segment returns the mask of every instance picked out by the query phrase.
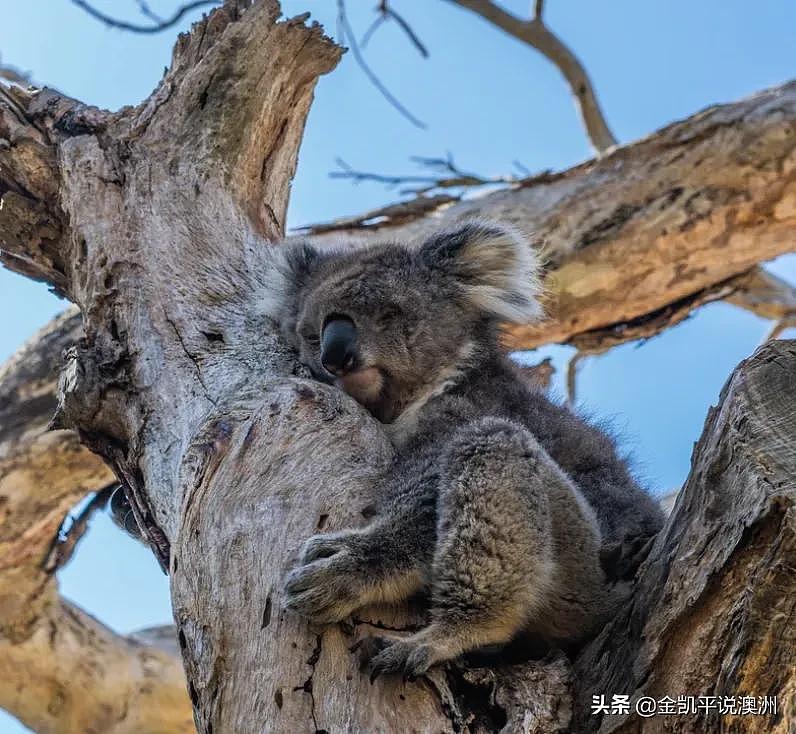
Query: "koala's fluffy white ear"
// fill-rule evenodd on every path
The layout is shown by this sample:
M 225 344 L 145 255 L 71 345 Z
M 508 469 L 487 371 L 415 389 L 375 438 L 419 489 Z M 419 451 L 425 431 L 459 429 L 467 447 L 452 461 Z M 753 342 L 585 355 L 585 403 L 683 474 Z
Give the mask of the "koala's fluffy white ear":
M 448 272 L 460 282 L 469 301 L 477 308 L 505 321 L 524 324 L 540 317 L 542 312 L 537 297 L 540 291 L 538 258 L 531 245 L 513 230 L 505 226 L 483 221 L 475 221 L 463 225 L 459 228 L 438 234 L 427 241 L 420 249 L 419 256 L 430 267 Z
M 259 307 L 263 315 L 277 320 L 281 319 L 286 310 L 293 309 L 299 292 L 306 282 L 321 259 L 321 253 L 308 243 L 303 241 L 296 244 L 282 244 L 270 247 L 265 270 L 260 274 L 259 293 Z

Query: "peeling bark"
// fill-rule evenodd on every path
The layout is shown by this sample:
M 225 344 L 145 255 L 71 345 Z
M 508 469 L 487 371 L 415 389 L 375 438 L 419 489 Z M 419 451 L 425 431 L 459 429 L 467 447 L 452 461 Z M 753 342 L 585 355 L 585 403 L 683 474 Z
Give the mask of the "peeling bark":
M 669 641 L 693 590 L 727 569 L 731 554 L 707 556 L 704 567 L 690 554 L 698 527 L 680 508 L 691 501 L 703 509 L 717 548 L 726 532 L 762 573 L 777 573 L 791 546 L 780 522 L 777 546 L 755 544 L 739 530 L 767 514 L 769 490 L 737 495 L 721 475 L 735 466 L 719 440 L 721 420 L 714 415 L 701 448 L 715 469 L 696 469 L 639 581 L 642 596 L 576 660 L 577 677 L 561 655 L 511 668 L 468 670 L 451 665 L 412 685 L 389 679 L 369 686 L 347 648 L 371 626 L 400 626 L 416 621 L 417 610 L 372 610 L 351 625 L 317 630 L 281 610 L 281 577 L 304 538 L 316 531 L 360 524 L 392 451 L 378 424 L 346 396 L 306 379 L 261 308 L 268 286 L 269 240 L 281 236 L 289 184 L 316 78 L 335 65 L 340 51 L 304 19 L 279 20 L 276 2 L 228 1 L 178 40 L 171 68 L 148 101 L 114 114 L 92 109 L 47 90 L 0 101 L 0 131 L 13 131 L 9 146 L 0 146 L 3 199 L 20 197 L 20 227 L 1 226 L 6 264 L 52 283 L 81 306 L 85 337 L 69 351 L 61 381 L 59 415 L 86 444 L 106 458 L 124 483 L 140 525 L 162 565 L 170 570 L 173 608 L 197 727 L 200 732 L 565 731 L 582 720 L 589 691 L 609 682 L 637 687 L 656 679 L 668 684 L 666 668 L 641 678 L 647 652 L 635 632 L 646 625 Z M 484 199 L 482 212 L 513 222 L 536 222 L 550 249 L 550 283 L 559 283 L 551 320 L 515 343 L 562 338 L 645 314 L 734 276 L 783 249 L 794 224 L 791 135 L 796 88 L 789 85 L 737 104 L 712 110 L 541 185 Z M 762 391 L 762 363 L 779 365 L 793 378 L 793 344 L 778 343 L 745 364 L 730 384 L 720 416 L 751 406 L 769 420 L 748 420 L 756 432 L 752 455 L 785 503 L 793 474 L 787 434 L 792 407 Z M 792 666 L 792 646 L 771 660 L 775 670 L 770 678 L 725 679 L 745 690 L 765 680 L 778 686 Z M 388 230 L 411 234 L 479 210 L 475 201 L 450 208 L 442 217 Z M 679 594 L 642 604 L 656 578 L 680 579 Z M 723 670 L 722 650 L 737 660 L 742 650 L 711 647 L 712 672 Z M 27 225 L 24 213 L 35 209 L 47 228 Z M 659 601 L 671 626 L 654 627 Z M 673 731 L 688 731 L 689 722 L 677 722 Z M 778 577 L 772 595 L 790 581 Z

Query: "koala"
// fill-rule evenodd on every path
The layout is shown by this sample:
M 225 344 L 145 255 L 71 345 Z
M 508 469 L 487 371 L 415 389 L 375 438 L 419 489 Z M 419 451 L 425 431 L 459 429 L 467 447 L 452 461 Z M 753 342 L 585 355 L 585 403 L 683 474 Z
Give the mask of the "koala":
M 508 228 L 479 221 L 431 236 L 419 248 L 390 242 L 352 251 L 319 251 L 307 243 L 282 249 L 277 265 L 276 314 L 284 334 L 314 378 L 338 386 L 380 421 L 395 447 L 395 460 L 378 488 L 379 514 L 366 526 L 310 537 L 285 582 L 285 606 L 317 623 L 336 623 L 370 603 L 399 603 L 416 594 L 426 594 L 429 600 L 428 625 L 406 638 L 373 638 L 365 647 L 372 676 L 396 672 L 413 679 L 435 665 L 480 649 L 497 649 L 523 635 L 563 648 L 581 643 L 600 629 L 623 597 L 645 547 L 663 524 L 657 504 L 637 485 L 609 435 L 530 386 L 500 347 L 499 326 L 503 322 L 526 323 L 539 317 L 537 263 L 531 248 Z

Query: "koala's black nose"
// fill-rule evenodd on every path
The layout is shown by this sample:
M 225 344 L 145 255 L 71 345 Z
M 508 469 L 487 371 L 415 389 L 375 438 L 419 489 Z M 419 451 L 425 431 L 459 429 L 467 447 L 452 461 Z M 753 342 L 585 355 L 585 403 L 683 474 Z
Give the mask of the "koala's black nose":
M 356 328 L 352 320 L 344 316 L 332 316 L 324 325 L 321 337 L 321 363 L 326 370 L 335 375 L 343 375 L 348 373 L 356 366 L 357 358 L 357 333 Z

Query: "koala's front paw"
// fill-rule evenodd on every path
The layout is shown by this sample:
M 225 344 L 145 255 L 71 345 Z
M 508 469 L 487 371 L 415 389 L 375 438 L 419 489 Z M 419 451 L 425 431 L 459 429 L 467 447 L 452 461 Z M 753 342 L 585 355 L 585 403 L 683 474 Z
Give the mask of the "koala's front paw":
M 356 532 L 343 531 L 335 533 L 321 534 L 310 537 L 303 546 L 300 556 L 301 564 L 307 564 L 321 558 L 327 558 L 342 552 L 355 553 L 360 534 Z
M 300 565 L 288 574 L 285 584 L 285 607 L 298 613 L 316 623 L 327 624 L 338 622 L 344 619 L 363 604 L 364 569 L 356 549 L 356 536 L 353 532 L 313 536 L 305 545 L 300 558 Z
M 382 674 L 402 674 L 404 680 L 413 680 L 426 673 L 431 666 L 437 661 L 433 646 L 427 643 L 416 641 L 411 638 L 401 639 L 382 637 L 369 637 L 361 641 L 358 646 L 361 666 L 369 671 L 371 684 Z

